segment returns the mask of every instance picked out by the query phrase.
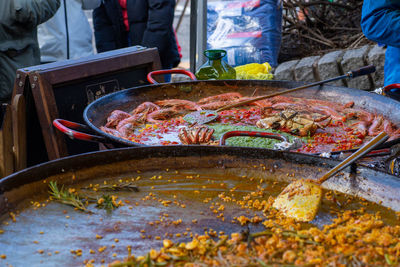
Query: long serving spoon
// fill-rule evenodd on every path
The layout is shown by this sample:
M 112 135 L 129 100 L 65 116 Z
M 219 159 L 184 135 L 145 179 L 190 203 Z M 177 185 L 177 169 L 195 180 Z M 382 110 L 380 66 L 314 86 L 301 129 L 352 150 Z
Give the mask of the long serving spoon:
M 384 132 L 382 132 L 367 143 L 350 156 L 348 157 L 339 164 L 326 173 L 316 181 L 301 179 L 295 181 L 289 184 L 278 196 L 272 206 L 282 212 L 285 216 L 293 218 L 299 221 L 307 222 L 314 219 L 318 211 L 322 197 L 322 189 L 320 185 L 325 181 L 338 172 L 342 170 L 369 152 L 377 146 L 386 141 L 390 137 Z
M 235 107 L 241 106 L 247 104 L 260 100 L 280 95 L 289 93 L 319 85 L 334 81 L 339 80 L 346 78 L 353 78 L 372 73 L 376 71 L 375 66 L 369 65 L 356 70 L 350 71 L 343 75 L 317 82 L 312 83 L 291 89 L 286 90 L 266 95 L 261 96 L 247 100 L 232 104 L 224 106 L 216 110 L 205 110 L 195 111 L 188 114 L 184 116 L 184 120 L 191 124 L 197 123 L 197 125 L 201 124 L 205 124 L 214 120 L 218 117 L 218 112 Z

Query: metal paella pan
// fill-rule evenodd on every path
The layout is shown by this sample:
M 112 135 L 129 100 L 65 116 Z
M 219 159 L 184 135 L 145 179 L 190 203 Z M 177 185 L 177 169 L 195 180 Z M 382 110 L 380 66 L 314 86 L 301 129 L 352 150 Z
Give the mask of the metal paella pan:
M 144 145 L 124 139 L 104 132 L 100 128 L 106 124 L 107 118 L 113 110 L 131 111 L 134 106 L 135 107 L 144 102 L 149 101 L 151 102 L 162 99 L 184 99 L 194 101 L 204 97 L 230 92 L 237 92 L 245 96 L 249 96 L 253 94 L 260 95 L 272 93 L 277 91 L 296 87 L 303 84 L 299 82 L 281 81 L 261 81 L 227 80 L 225 81 L 196 81 L 166 84 L 143 86 L 129 89 L 114 93 L 103 97 L 90 104 L 85 110 L 83 116 L 88 126 L 100 136 L 113 143 L 125 146 L 142 146 Z M 342 104 L 353 101 L 355 108 L 359 108 L 370 112 L 376 114 L 382 115 L 388 119 L 395 125 L 400 125 L 400 117 L 397 115 L 400 111 L 400 103 L 392 99 L 379 95 L 355 89 L 342 87 L 324 85 L 322 86 L 305 89 L 298 92 L 289 94 L 289 96 L 314 99 L 325 100 Z
M 257 206 L 270 196 L 275 197 L 288 181 L 301 177 L 314 179 L 335 165 L 337 161 L 301 154 L 253 148 L 196 146 L 187 147 L 166 146 L 160 147 L 125 148 L 85 154 L 54 161 L 30 168 L 0 180 L 0 202 L 1 226 L 0 243 L 1 265 L 25 266 L 28 261 L 31 266 L 78 266 L 86 263 L 101 264 L 123 259 L 130 252 L 136 255 L 146 254 L 151 248 L 158 249 L 164 246 L 170 249 L 167 253 L 174 253 L 168 242 L 163 244 L 163 238 L 175 242 L 188 242 L 198 234 L 218 237 L 240 231 L 257 232 L 264 230 L 273 231 L 262 220 L 272 221 L 265 208 Z M 324 184 L 324 188 L 337 190 L 336 196 L 341 206 L 331 200 L 332 192 L 328 191 L 318 216 L 311 224 L 301 225 L 305 229 L 315 226 L 321 229 L 325 225 L 329 225 L 338 213 L 350 215 L 353 210 L 361 210 L 370 216 L 378 212 L 387 225 L 400 225 L 393 210 L 400 211 L 400 180 L 395 177 L 366 167 L 354 165 Z M 118 195 L 118 200 L 125 204 L 109 212 L 96 208 L 94 203 L 86 206 L 91 212 L 80 211 L 49 198 L 49 182 L 56 182 L 70 192 L 104 198 L 104 194 Z M 114 189 L 125 183 L 132 183 L 138 190 L 103 192 L 99 190 L 107 185 Z M 382 244 L 388 251 L 388 261 L 394 261 L 390 253 L 391 242 Z M 290 258 L 277 254 L 283 262 L 289 263 Z M 320 241 L 305 239 L 311 247 Z M 226 197 L 237 198 L 237 202 L 227 201 Z M 252 201 L 242 204 L 241 199 Z M 380 223 L 379 231 L 385 230 Z M 255 221 L 246 221 L 247 216 Z M 260 258 L 265 264 L 268 259 Z M 351 254 L 355 259 L 357 251 Z M 398 238 L 395 233 L 391 238 Z M 305 246 L 302 252 L 307 253 Z

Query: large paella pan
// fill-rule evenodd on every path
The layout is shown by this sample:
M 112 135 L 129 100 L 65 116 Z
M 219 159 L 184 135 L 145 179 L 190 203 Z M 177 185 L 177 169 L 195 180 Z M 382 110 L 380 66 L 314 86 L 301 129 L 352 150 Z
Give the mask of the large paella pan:
M 0 238 L 0 265 L 5 266 L 91 266 L 111 263 L 115 266 L 177 266 L 189 263 L 195 266 L 281 266 L 285 265 L 338 266 L 387 266 L 399 264 L 400 223 L 399 219 L 400 203 L 400 179 L 365 167 L 354 165 L 327 182 L 322 207 L 315 220 L 310 223 L 298 223 L 282 216 L 270 206 L 273 199 L 288 182 L 301 177 L 314 179 L 337 163 L 333 160 L 302 154 L 251 148 L 196 146 L 165 146 L 161 147 L 127 148 L 86 154 L 54 161 L 28 169 L 0 180 L 0 207 L 1 215 Z
M 92 136 L 70 130 L 65 131 L 72 137 L 95 141 L 110 142 L 122 146 L 170 145 L 175 144 L 220 144 L 220 140 L 225 132 L 235 132 L 261 131 L 265 135 L 279 140 L 249 138 L 245 139 L 236 137 L 226 141 L 228 145 L 275 148 L 278 142 L 287 141 L 294 145 L 285 146 L 294 151 L 308 153 L 319 153 L 352 149 L 359 146 L 381 131 L 386 131 L 391 137 L 392 144 L 397 142 L 400 135 L 400 119 L 397 115 L 400 111 L 400 103 L 392 99 L 361 90 L 327 85 L 313 87 L 289 94 L 255 102 L 250 105 L 222 111 L 216 121 L 205 126 L 192 126 L 181 118 L 194 110 L 217 108 L 233 102 L 296 87 L 303 83 L 284 81 L 249 81 L 227 80 L 225 81 L 197 81 L 145 86 L 129 89 L 102 97 L 89 105 L 83 115 L 87 124 L 98 136 Z M 73 122 L 65 124 L 74 127 Z

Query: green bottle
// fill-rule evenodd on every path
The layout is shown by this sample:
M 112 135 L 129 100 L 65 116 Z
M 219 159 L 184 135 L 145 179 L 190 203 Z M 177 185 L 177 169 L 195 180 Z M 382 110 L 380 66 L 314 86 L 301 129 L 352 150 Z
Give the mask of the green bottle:
M 222 59 L 226 54 L 226 50 L 204 50 L 204 54 L 207 58 L 207 62 L 202 65 L 197 71 L 195 75 L 198 80 L 212 80 L 219 79 L 217 80 L 230 79 L 236 79 L 236 73 L 235 69 Z

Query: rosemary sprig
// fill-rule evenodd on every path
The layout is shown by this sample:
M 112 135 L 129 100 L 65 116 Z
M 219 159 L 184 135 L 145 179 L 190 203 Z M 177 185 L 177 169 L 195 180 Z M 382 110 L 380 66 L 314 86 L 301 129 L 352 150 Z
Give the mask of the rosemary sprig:
M 99 191 L 126 191 L 139 192 L 139 190 L 137 186 L 132 183 L 121 183 L 117 184 L 103 185 L 96 187 L 84 187 L 80 189 L 90 190 L 94 188 L 95 188 Z
M 112 262 L 110 265 L 110 267 L 125 267 L 140 266 L 137 262 L 138 261 L 129 261 L 125 262 L 118 262 L 113 264 Z
M 112 196 L 108 195 L 104 195 L 99 199 L 98 199 L 96 207 L 102 209 L 106 209 L 104 210 L 110 211 L 115 210 L 113 209 L 118 208 L 118 204 L 116 203 L 114 198 Z
M 389 265 L 393 265 L 394 264 L 390 259 L 389 255 L 388 254 L 384 254 L 385 259 L 387 264 Z
M 215 244 L 214 249 L 220 248 L 219 247 L 224 245 L 228 239 L 229 236 L 227 235 L 225 236 L 221 239 Z
M 56 182 L 51 181 L 49 184 L 50 191 L 49 192 L 52 197 L 52 198 L 61 203 L 69 205 L 74 207 L 77 209 L 82 211 L 91 213 L 85 206 L 81 199 L 80 199 L 78 195 L 72 193 L 67 190 L 66 191 L 62 185 L 60 189 L 59 189 Z

